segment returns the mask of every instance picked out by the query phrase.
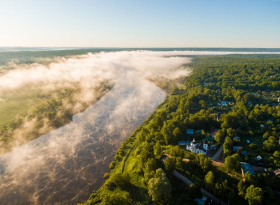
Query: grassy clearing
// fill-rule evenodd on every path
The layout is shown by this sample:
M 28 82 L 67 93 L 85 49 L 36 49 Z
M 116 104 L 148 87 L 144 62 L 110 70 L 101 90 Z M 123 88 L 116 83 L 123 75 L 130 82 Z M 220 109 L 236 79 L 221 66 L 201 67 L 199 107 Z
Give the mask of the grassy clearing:
M 47 98 L 39 97 L 41 90 L 32 88 L 28 86 L 23 87 L 23 88 L 11 91 L 7 91 L 1 94 L 0 99 L 0 128 L 16 119 L 17 116 L 22 116 L 26 114 L 30 111 L 31 108 L 35 108 L 36 107 L 45 101 L 49 99 Z

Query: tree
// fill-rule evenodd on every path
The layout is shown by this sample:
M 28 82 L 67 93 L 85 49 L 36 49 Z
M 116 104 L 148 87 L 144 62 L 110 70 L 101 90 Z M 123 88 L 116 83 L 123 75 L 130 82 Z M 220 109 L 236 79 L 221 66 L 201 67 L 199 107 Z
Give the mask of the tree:
M 276 148 L 276 144 L 277 143 L 273 142 L 274 141 L 272 140 L 276 138 L 272 136 L 267 139 L 269 140 L 265 140 L 263 143 L 264 148 L 268 151 L 274 151 Z
M 202 109 L 206 109 L 207 103 L 206 101 L 202 100 L 201 101 L 200 99 L 199 104 Z
M 164 123 L 163 128 L 162 126 L 161 133 L 163 134 L 165 141 L 166 144 L 169 144 L 173 139 L 172 140 L 173 131 L 175 128 L 173 124 L 174 123 Z
M 177 127 L 173 130 L 173 134 L 174 140 L 175 142 L 179 140 L 182 134 L 182 133 L 178 127 Z
M 246 103 L 247 102 L 250 100 L 250 93 L 246 93 L 243 97 L 243 99 Z
M 269 135 L 270 136 L 269 132 L 265 132 L 263 135 L 264 140 L 265 139 L 268 139 Z
M 252 149 L 255 149 L 257 147 L 256 143 L 252 143 L 248 146 Z
M 256 181 L 253 175 L 248 172 L 247 171 L 244 175 L 245 181 L 250 184 L 256 185 Z
M 145 165 L 144 172 L 145 172 L 144 174 L 145 182 L 147 183 L 155 174 L 155 173 L 157 166 L 155 158 L 149 158 Z
M 230 153 L 232 149 L 233 143 L 232 139 L 230 137 L 226 137 L 225 141 L 223 145 L 224 154 L 225 153 Z
M 109 173 L 105 173 L 103 177 L 103 179 L 105 179 L 109 178 L 110 174 L 109 176 Z
M 238 154 L 234 154 L 234 155 L 226 157 L 225 160 L 224 167 L 229 171 L 233 170 L 237 171 L 240 167 L 240 156 Z
M 180 157 L 176 157 L 176 161 L 175 166 L 176 169 L 181 171 L 185 170 L 183 168 L 184 164 L 182 160 L 184 160 Z
M 127 187 L 130 183 L 130 176 L 129 174 L 125 172 L 126 173 L 120 174 L 122 173 L 114 173 L 109 177 L 110 178 L 106 180 L 105 185 L 105 186 L 110 188 L 121 187 Z
M 222 117 L 223 123 L 221 125 L 222 128 L 233 128 L 235 129 L 239 127 L 240 126 L 240 122 L 237 116 L 233 114 L 226 114 L 228 115 L 223 115 L 223 119 Z
M 159 132 L 155 132 L 155 140 L 159 141 L 164 140 L 164 135 L 163 137 L 162 133 Z
M 275 157 L 280 158 L 280 152 L 279 151 L 275 151 L 273 155 Z
M 154 158 L 154 151 L 152 145 L 146 142 L 144 144 L 143 142 L 142 148 L 140 154 L 140 158 L 142 167 L 144 167 L 145 163 L 147 162 L 149 158 Z
M 153 158 L 149 158 L 147 162 L 146 161 L 144 171 L 148 173 L 156 170 L 156 160 Z
M 235 130 L 231 128 L 228 128 L 227 131 L 227 133 L 229 137 L 233 137 L 235 132 Z
M 191 184 L 188 189 L 187 193 L 187 197 L 190 199 L 201 198 L 202 194 L 201 193 L 201 189 L 199 185 L 197 184 Z
M 142 128 L 142 129 L 138 135 L 137 138 L 139 142 L 144 142 L 146 140 L 146 136 L 150 133 L 149 132 L 147 128 Z
M 163 125 L 164 119 L 160 116 L 156 115 L 154 119 L 154 123 L 159 127 L 162 127 Z
M 223 142 L 223 138 L 224 140 L 225 135 L 222 130 L 218 130 L 214 137 L 214 138 L 218 143 L 219 144 L 221 145 Z
M 246 191 L 245 200 L 248 200 L 249 205 L 260 205 L 262 204 L 263 196 L 263 192 L 261 188 L 257 187 L 256 187 L 253 185 L 252 185 L 248 187 Z
M 173 172 L 175 168 L 175 160 L 176 159 L 172 158 L 167 157 L 164 161 L 165 168 L 166 172 L 170 173 L 174 173 Z
M 176 147 L 172 147 L 170 150 L 170 154 L 175 157 L 179 157 L 183 158 L 184 156 L 185 151 L 181 148 L 179 146 L 175 146 Z
M 196 160 L 198 164 L 204 172 L 205 174 L 207 170 L 209 170 L 212 165 L 212 160 L 209 158 L 208 158 L 204 155 L 200 153 L 195 155 L 196 159 Z
M 101 196 L 100 196 L 102 203 L 101 201 L 101 205 L 114 205 L 127 204 L 131 204 L 132 202 L 132 200 L 128 192 L 117 189 L 112 192 L 102 192 Z
M 221 183 L 217 182 L 215 185 L 214 192 L 215 195 L 223 200 L 227 199 L 226 198 L 226 196 L 228 196 L 229 189 L 228 185 L 227 180 L 225 180 Z
M 171 185 L 163 170 L 160 168 L 156 170 L 156 172 L 155 177 L 150 179 L 148 183 L 148 193 L 152 198 L 153 201 L 156 202 L 164 204 L 169 204 L 169 202 L 171 198 Z
M 159 142 L 157 142 L 153 148 L 154 148 L 154 154 L 156 157 L 161 156 L 162 152 L 161 151 L 161 146 Z
M 238 184 L 238 191 L 239 191 L 238 195 L 242 197 L 245 197 L 247 187 L 245 183 L 244 184 L 243 180 L 240 180 Z
M 212 171 L 209 171 L 205 176 L 205 185 L 208 190 L 211 190 L 214 186 L 215 185 L 214 180 L 215 180 L 214 175 Z
M 109 166 L 110 169 L 113 169 L 115 166 L 116 162 L 114 161 L 112 161 Z

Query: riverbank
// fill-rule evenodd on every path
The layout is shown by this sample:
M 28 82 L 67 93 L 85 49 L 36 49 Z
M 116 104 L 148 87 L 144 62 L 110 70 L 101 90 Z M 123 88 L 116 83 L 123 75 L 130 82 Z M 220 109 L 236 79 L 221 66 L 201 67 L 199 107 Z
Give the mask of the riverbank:
M 108 166 L 113 159 L 115 154 L 122 142 L 126 140 L 133 131 L 147 118 L 166 97 L 165 93 L 159 88 L 152 83 L 143 79 L 131 81 L 131 75 L 127 77 L 125 69 L 120 79 L 116 79 L 114 87 L 104 96 L 98 101 L 83 112 L 75 115 L 72 122 L 49 133 L 33 140 L 21 146 L 16 148 L 11 152 L 5 154 L 0 157 L 0 189 L 3 190 L 0 194 L 0 200 L 2 203 L 13 204 L 21 203 L 32 204 L 53 204 L 57 203 L 66 204 L 74 204 L 78 202 L 86 200 L 92 191 L 99 188 L 103 182 L 102 175 L 110 170 Z M 18 193 L 16 198 L 10 190 L 12 189 Z M 38 188 L 38 184 L 45 185 L 43 189 Z M 12 183 L 16 181 L 21 183 Z M 66 194 L 63 190 L 67 190 Z
M 256 176 L 247 175 L 246 183 L 239 177 L 240 167 L 240 161 L 253 162 L 255 155 L 253 156 L 254 147 L 263 148 L 265 154 L 275 160 L 265 162 L 277 167 L 277 156 L 270 150 L 274 145 L 276 149 L 278 136 L 271 130 L 277 130 L 278 125 L 274 123 L 280 117 L 275 113 L 278 108 L 274 98 L 252 97 L 254 92 L 270 95 L 278 93 L 274 78 L 279 78 L 278 74 L 279 60 L 278 56 L 270 58 L 243 56 L 222 56 L 220 57 L 202 57 L 193 61 L 194 72 L 185 82 L 186 89 L 178 89 L 179 93 L 173 92 L 164 101 L 125 142 L 121 145 L 109 167 L 112 170 L 104 175 L 105 181 L 101 188 L 94 192 L 84 204 L 151 204 L 156 193 L 159 197 L 153 203 L 168 201 L 172 204 L 183 204 L 187 201 L 194 204 L 196 198 L 202 198 L 201 188 L 214 195 L 220 200 L 235 204 L 248 204 L 246 194 L 253 188 L 258 189 L 265 193 L 278 188 L 279 180 L 277 176 L 272 177 L 265 173 L 257 173 Z M 235 157 L 236 163 L 223 165 L 223 170 L 203 154 L 196 154 L 176 146 L 180 140 L 186 140 L 186 138 L 194 138 L 198 142 L 203 141 L 209 145 L 222 144 L 224 138 L 230 142 L 227 146 L 227 159 Z M 233 142 L 232 138 L 237 135 L 243 138 L 250 136 L 250 141 L 255 139 L 256 135 L 268 139 L 262 125 L 267 122 L 268 132 L 275 136 L 264 142 L 255 141 L 256 145 L 249 147 L 247 144 L 248 156 L 244 156 L 240 153 L 233 154 L 232 146 L 241 143 L 245 147 L 246 141 Z M 175 169 L 195 183 L 186 190 L 183 184 L 175 180 L 172 174 Z M 161 189 L 157 174 L 159 169 L 163 169 L 171 186 Z M 162 166 L 160 162 L 161 151 L 166 145 L 170 147 L 170 154 L 175 158 L 167 158 Z M 219 134 L 205 141 L 211 131 L 219 128 Z M 271 197 L 264 196 L 260 199 L 275 204 Z M 250 81 L 252 76 L 262 75 L 257 81 Z M 232 172 L 238 172 L 238 178 L 228 173 L 229 169 Z M 266 108 L 271 110 L 269 117 L 265 111 L 257 112 Z M 261 71 L 265 68 L 269 68 L 270 74 Z M 221 106 L 221 101 L 230 104 L 226 106 Z M 258 179 L 265 181 L 266 185 L 259 183 Z M 223 116 L 217 120 L 217 113 Z M 190 159 L 183 162 L 183 158 Z M 267 85 L 271 90 L 267 91 Z M 186 135 L 188 128 L 190 132 Z M 274 195 L 275 199 L 280 197 Z M 255 102 L 256 106 L 251 105 Z
M 23 89 L 2 95 L 6 100 L 1 102 L 1 108 L 0 112 L 3 119 L 1 122 L 6 121 L 0 128 L 0 156 L 27 142 L 28 142 L 72 122 L 72 117 L 77 114 L 84 111 L 95 103 L 112 89 L 114 85 L 114 81 L 103 81 L 99 85 L 85 89 L 78 84 L 73 84 L 72 86 L 48 91 L 44 91 L 41 86 L 25 86 Z
M 162 90 L 166 95 L 164 101 L 158 105 L 156 110 L 132 133 L 121 145 L 115 155 L 114 160 L 110 163 L 109 167 L 111 170 L 110 172 L 104 174 L 104 180 L 115 174 L 119 173 L 124 174 L 129 173 L 130 179 L 130 184 L 125 190 L 132 196 L 133 200 L 143 204 L 148 204 L 152 202 L 146 190 L 147 182 L 143 174 L 143 169 L 141 163 L 139 163 L 139 155 L 142 151 L 143 147 L 139 147 L 139 142 L 143 136 L 142 134 L 146 132 L 145 130 L 151 129 L 153 123 L 157 117 L 161 115 L 164 111 L 168 109 L 170 104 L 179 97 L 184 87 L 184 81 L 188 76 L 180 77 L 172 80 L 161 77 L 156 79 L 147 79 L 152 82 Z M 114 192 L 109 190 L 105 182 L 98 190 L 99 191 L 94 191 L 89 198 L 84 204 L 97 204 L 101 202 L 101 198 L 105 195 L 114 195 Z M 160 165 L 160 156 L 156 156 L 157 165 Z M 174 179 L 173 183 L 180 183 Z M 183 186 L 182 183 L 180 186 L 180 190 Z M 174 188 L 174 192 L 179 191 Z

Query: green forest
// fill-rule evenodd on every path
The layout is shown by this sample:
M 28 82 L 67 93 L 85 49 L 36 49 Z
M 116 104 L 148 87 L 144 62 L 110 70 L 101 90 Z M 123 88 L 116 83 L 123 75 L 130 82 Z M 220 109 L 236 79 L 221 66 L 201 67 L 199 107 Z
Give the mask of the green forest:
M 195 57 L 190 64 L 185 65 L 192 69 L 192 74 L 185 78 L 184 86 L 177 87 L 173 85 L 173 89 L 166 98 L 148 118 L 134 132 L 126 141 L 122 143 L 109 167 L 111 171 L 104 174 L 104 182 L 101 188 L 93 192 L 84 204 L 90 205 L 97 204 L 105 205 L 136 204 L 168 204 L 173 205 L 196 204 L 204 196 L 209 197 L 214 196 L 226 204 L 254 205 L 263 204 L 278 204 L 280 199 L 280 154 L 279 150 L 280 112 L 279 100 L 280 94 L 280 55 L 229 55 L 227 56 L 205 56 Z M 181 142 L 191 142 L 194 138 L 197 143 L 205 143 L 209 148 L 206 155 L 186 150 L 186 145 L 177 145 Z M 190 186 L 174 175 L 174 170 L 192 182 Z M 240 162 L 250 164 L 254 172 L 246 171 L 242 172 L 242 167 Z M 221 148 L 223 150 L 217 159 L 211 159 Z M 216 130 L 214 136 L 212 130 Z

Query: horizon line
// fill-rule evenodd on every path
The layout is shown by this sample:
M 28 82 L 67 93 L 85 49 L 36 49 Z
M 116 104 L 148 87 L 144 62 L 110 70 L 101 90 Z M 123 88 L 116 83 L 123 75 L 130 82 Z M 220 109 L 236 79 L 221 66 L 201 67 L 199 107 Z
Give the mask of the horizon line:
M 196 47 L 105 47 L 99 47 L 101 46 L 96 47 L 88 46 L 90 47 L 82 46 L 0 46 L 0 48 L 129 48 L 127 49 L 136 48 L 181 48 L 179 49 L 186 48 L 232 48 L 249 49 L 280 49 L 280 47 L 198 47 L 200 46 Z

